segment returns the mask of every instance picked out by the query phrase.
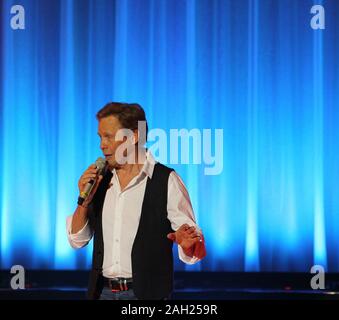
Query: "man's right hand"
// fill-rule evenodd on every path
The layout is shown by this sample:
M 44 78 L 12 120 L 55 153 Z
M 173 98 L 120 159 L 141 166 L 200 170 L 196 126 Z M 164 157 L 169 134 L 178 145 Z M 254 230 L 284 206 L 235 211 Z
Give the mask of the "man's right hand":
M 80 178 L 78 183 L 79 193 L 80 195 L 85 189 L 85 187 L 87 183 L 91 180 L 93 180 L 97 177 L 97 173 L 98 169 L 97 169 L 95 164 L 91 164 L 86 170 Z M 85 200 L 82 205 L 83 207 L 87 207 L 91 202 L 96 191 L 103 177 L 102 175 L 99 175 L 98 179 L 97 179 L 95 184 L 92 189 L 91 192 Z

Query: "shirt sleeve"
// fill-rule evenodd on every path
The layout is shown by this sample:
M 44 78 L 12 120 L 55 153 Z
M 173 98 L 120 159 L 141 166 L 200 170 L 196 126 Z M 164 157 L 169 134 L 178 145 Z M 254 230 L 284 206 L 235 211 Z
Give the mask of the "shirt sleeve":
M 171 226 L 174 231 L 177 231 L 181 225 L 186 224 L 190 226 L 194 226 L 198 233 L 202 233 L 200 228 L 196 224 L 195 218 L 189 195 L 184 184 L 182 180 L 176 172 L 172 171 L 169 177 L 168 186 L 168 200 L 167 204 L 168 218 L 171 223 Z M 195 256 L 191 257 L 186 255 L 180 245 L 178 245 L 178 252 L 180 260 L 187 264 L 194 264 L 200 260 Z
M 87 221 L 84 227 L 76 233 L 74 234 L 71 233 L 71 230 L 73 215 L 66 217 L 66 224 L 67 234 L 68 240 L 70 244 L 74 249 L 78 249 L 83 247 L 87 245 L 91 239 L 93 234 L 92 233 L 91 229 Z

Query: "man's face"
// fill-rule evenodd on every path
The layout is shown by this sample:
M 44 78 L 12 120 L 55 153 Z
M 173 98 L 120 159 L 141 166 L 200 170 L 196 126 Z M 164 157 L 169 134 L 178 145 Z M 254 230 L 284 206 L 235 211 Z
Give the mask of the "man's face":
M 116 157 L 116 149 L 125 141 L 116 141 L 115 138 L 116 134 L 122 127 L 119 121 L 116 117 L 112 116 L 108 116 L 99 120 L 98 127 L 98 134 L 101 140 L 100 147 L 110 168 L 112 169 L 118 167 L 118 163 Z

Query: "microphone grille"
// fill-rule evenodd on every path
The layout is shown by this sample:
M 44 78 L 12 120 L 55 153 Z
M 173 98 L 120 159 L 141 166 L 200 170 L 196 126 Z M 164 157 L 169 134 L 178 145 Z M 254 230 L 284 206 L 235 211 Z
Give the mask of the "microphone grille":
M 98 168 L 100 172 L 101 171 L 105 168 L 106 164 L 106 160 L 100 157 L 95 161 L 95 164 L 97 168 L 97 170 Z

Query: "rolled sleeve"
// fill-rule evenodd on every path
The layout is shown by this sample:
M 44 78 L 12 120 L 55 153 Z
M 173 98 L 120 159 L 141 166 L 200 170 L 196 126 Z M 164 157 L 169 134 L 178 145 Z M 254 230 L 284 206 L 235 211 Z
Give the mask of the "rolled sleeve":
M 202 234 L 201 230 L 196 223 L 194 214 L 189 195 L 185 186 L 183 182 L 174 170 L 169 176 L 168 187 L 168 202 L 167 204 L 168 218 L 171 223 L 171 226 L 174 231 L 176 231 L 184 224 L 195 227 L 198 233 Z M 178 245 L 178 253 L 179 259 L 183 262 L 187 264 L 194 264 L 201 260 L 195 256 L 191 257 L 186 255 L 180 245 Z
M 87 245 L 91 239 L 92 238 L 92 234 L 90 226 L 88 224 L 88 220 L 86 223 L 84 227 L 76 233 L 72 235 L 71 231 L 73 215 L 67 217 L 66 222 L 67 235 L 69 243 L 74 249 L 78 249 L 83 247 Z

